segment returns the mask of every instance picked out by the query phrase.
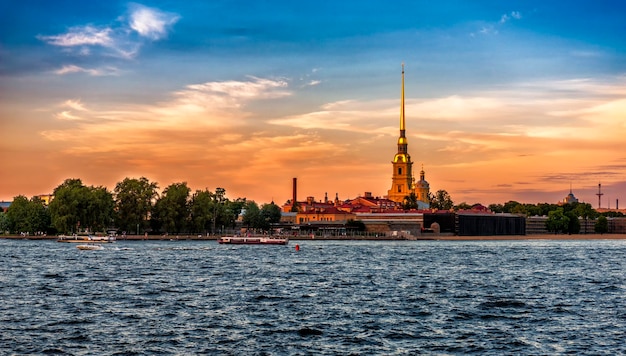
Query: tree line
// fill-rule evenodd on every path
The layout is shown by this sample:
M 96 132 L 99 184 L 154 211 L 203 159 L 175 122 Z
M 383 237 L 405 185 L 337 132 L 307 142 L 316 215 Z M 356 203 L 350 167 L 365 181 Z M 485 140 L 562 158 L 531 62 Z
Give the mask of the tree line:
M 21 233 L 75 233 L 79 231 L 102 232 L 110 228 L 130 234 L 141 234 L 147 231 L 154 233 L 217 233 L 225 229 L 235 228 L 235 222 L 241 214 L 243 227 L 267 231 L 272 224 L 280 221 L 281 209 L 273 203 L 260 205 L 246 198 L 228 199 L 224 188 L 197 190 L 193 193 L 186 182 L 169 184 L 160 195 L 158 183 L 142 178 L 126 178 L 117 184 L 112 192 L 101 186 L 85 186 L 80 179 L 67 179 L 54 189 L 54 198 L 47 207 L 37 196 L 29 199 L 22 195 L 15 197 L 7 212 L 0 214 L 0 232 Z M 546 228 L 550 231 L 575 234 L 580 232 L 579 218 L 586 220 L 596 220 L 595 232 L 608 232 L 607 217 L 623 217 L 623 213 L 609 212 L 600 214 L 587 203 L 573 203 L 560 205 L 547 203 L 525 204 L 513 201 L 502 204 L 491 204 L 487 208 L 495 213 L 507 213 L 531 216 L 547 216 Z M 431 209 L 460 211 L 472 206 L 464 202 L 455 205 L 447 191 L 440 190 L 429 196 Z M 413 193 L 406 197 L 403 205 L 405 209 L 417 208 L 417 197 Z
M 148 231 L 152 233 L 191 233 L 206 234 L 234 228 L 239 215 L 243 215 L 243 226 L 267 231 L 271 224 L 280 222 L 281 212 L 279 207 L 272 203 L 259 206 L 256 202 L 242 198 L 231 200 L 227 198 L 225 188 L 216 188 L 214 192 L 207 189 L 192 191 L 185 182 L 169 184 L 159 195 L 157 183 L 142 177 L 138 179 L 127 178 L 117 183 L 113 191 L 101 186 L 85 186 L 80 179 L 67 179 L 53 190 L 54 198 L 47 207 L 37 196 L 29 199 L 22 195 L 15 197 L 6 213 L 0 213 L 0 232 L 37 234 L 76 233 L 81 231 L 96 232 L 105 232 L 110 229 L 129 234 L 142 234 Z

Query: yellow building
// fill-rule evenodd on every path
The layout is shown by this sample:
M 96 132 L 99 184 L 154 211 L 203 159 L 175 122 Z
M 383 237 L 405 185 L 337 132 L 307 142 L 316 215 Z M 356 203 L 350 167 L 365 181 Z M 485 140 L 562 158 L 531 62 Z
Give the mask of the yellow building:
M 355 220 L 356 215 L 346 211 L 340 210 L 334 207 L 310 209 L 303 211 L 297 212 L 296 217 L 296 223 L 301 224 L 313 223 L 320 222 L 346 222 L 350 220 Z
M 420 208 L 425 209 L 429 207 L 429 185 L 425 178 L 425 173 L 423 169 L 420 173 L 420 180 L 416 186 L 412 171 L 413 163 L 408 152 L 408 142 L 405 131 L 405 101 L 404 78 L 404 64 L 402 64 L 401 100 L 400 117 L 400 135 L 398 139 L 397 146 L 398 150 L 392 162 L 393 171 L 391 188 L 388 192 L 388 199 L 397 202 L 402 203 L 406 197 L 413 193 L 421 203 Z
M 422 166 L 422 170 L 420 172 L 420 180 L 415 184 L 414 188 L 416 196 L 418 200 L 429 204 L 430 200 L 429 195 L 429 184 L 425 179 L 425 173 L 423 168 Z

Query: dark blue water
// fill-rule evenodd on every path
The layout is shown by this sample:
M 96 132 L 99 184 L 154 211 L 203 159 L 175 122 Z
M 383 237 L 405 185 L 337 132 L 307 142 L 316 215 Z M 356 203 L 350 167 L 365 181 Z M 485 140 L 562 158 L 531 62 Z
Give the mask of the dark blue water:
M 626 354 L 626 241 L 489 241 L 349 242 L 293 241 L 287 246 L 226 246 L 211 242 L 118 242 L 101 251 L 79 251 L 73 245 L 53 242 L 0 240 L 0 354 L 134 355 L 183 354 L 448 354 Z

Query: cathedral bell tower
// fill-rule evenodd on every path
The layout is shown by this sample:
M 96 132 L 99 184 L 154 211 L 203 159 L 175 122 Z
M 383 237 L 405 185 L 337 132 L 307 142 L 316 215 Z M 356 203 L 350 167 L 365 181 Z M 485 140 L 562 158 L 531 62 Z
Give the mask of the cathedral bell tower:
M 397 146 L 398 150 L 392 162 L 393 167 L 392 184 L 391 188 L 388 192 L 388 199 L 397 202 L 403 202 L 405 197 L 415 192 L 414 181 L 412 173 L 412 167 L 413 163 L 409 154 L 408 153 L 408 144 L 405 132 L 405 117 L 404 72 L 404 62 L 402 68 L 401 98 L 400 117 L 400 135 L 398 139 Z

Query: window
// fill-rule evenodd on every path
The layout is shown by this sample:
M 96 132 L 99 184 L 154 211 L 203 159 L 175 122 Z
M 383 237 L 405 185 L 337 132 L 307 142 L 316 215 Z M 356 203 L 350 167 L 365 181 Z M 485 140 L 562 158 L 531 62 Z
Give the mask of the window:
M 402 169 L 400 166 L 398 169 L 398 174 L 401 175 L 402 175 Z
M 399 194 L 401 191 L 402 193 L 402 185 L 399 185 L 397 186 Z

